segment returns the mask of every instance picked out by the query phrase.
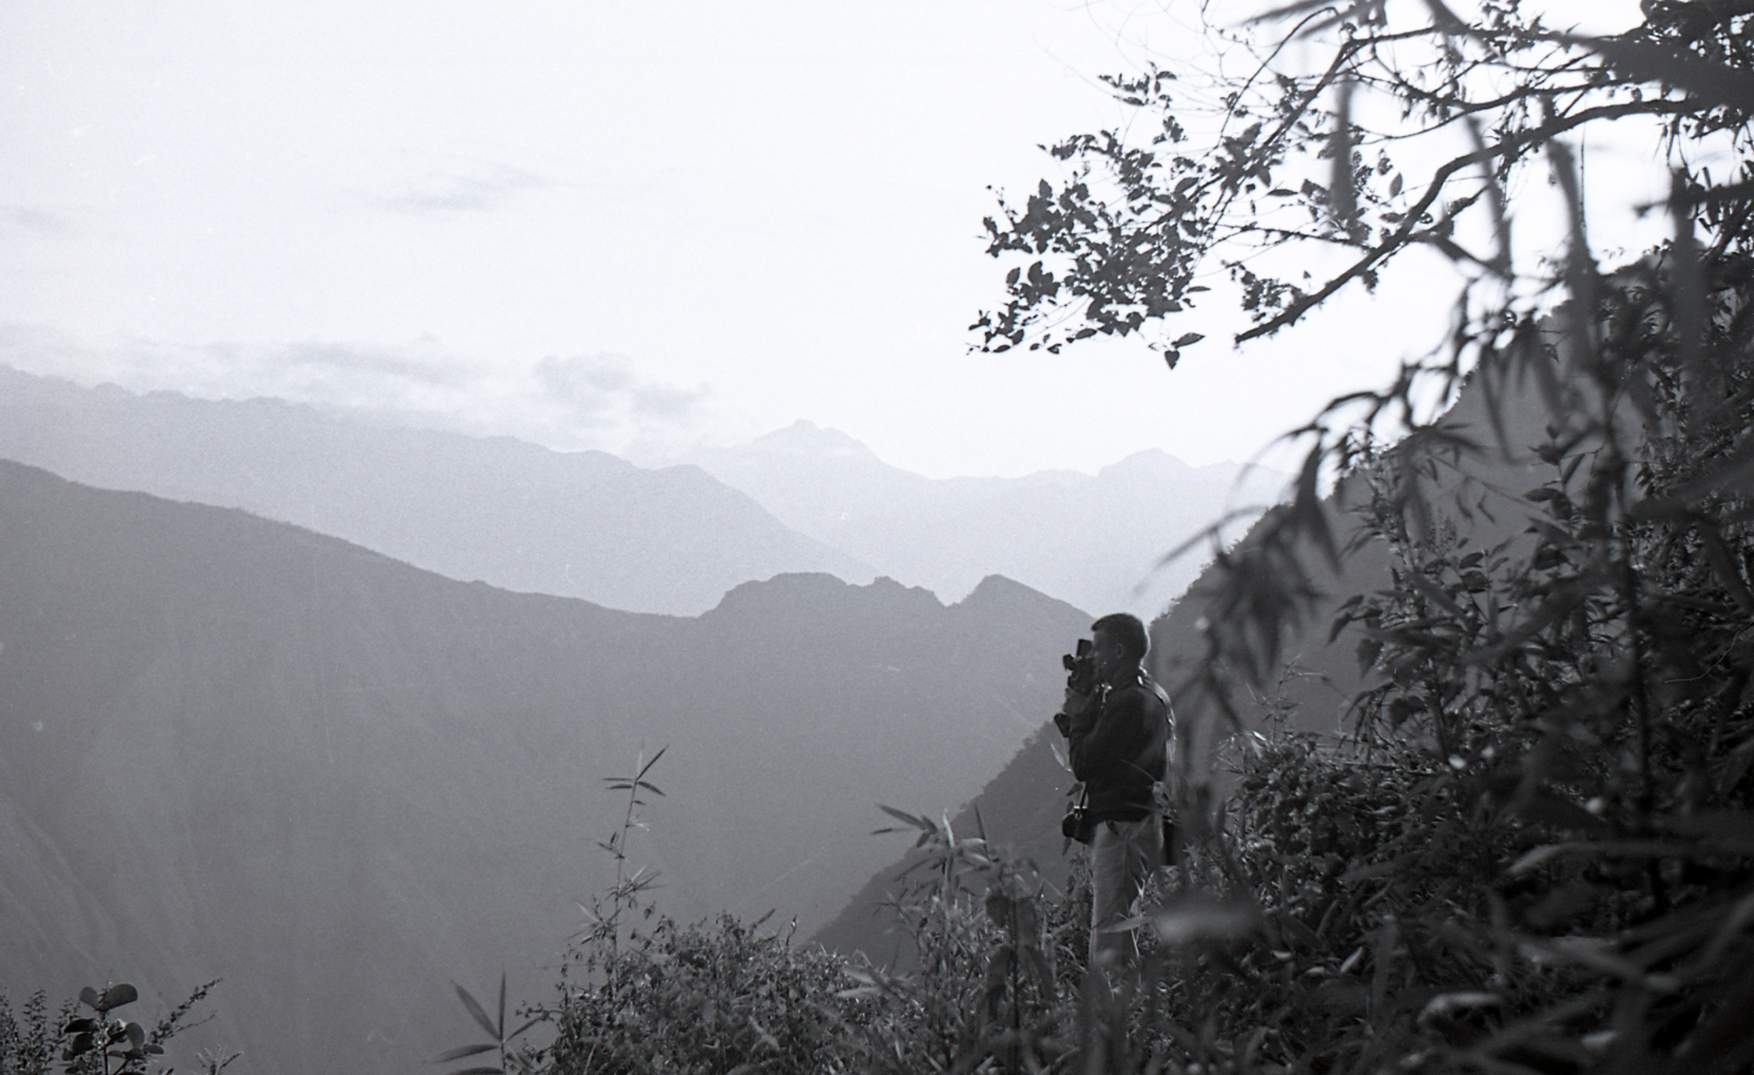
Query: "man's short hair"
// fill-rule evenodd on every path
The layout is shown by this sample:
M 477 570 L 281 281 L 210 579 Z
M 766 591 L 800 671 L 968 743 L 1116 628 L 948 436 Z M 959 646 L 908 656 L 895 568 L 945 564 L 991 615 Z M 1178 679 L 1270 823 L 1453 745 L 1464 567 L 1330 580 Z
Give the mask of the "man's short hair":
M 1092 624 L 1092 632 L 1106 632 L 1116 639 L 1130 658 L 1142 661 L 1148 653 L 1149 645 L 1148 633 L 1143 623 L 1138 617 L 1128 613 L 1120 612 L 1103 616 Z

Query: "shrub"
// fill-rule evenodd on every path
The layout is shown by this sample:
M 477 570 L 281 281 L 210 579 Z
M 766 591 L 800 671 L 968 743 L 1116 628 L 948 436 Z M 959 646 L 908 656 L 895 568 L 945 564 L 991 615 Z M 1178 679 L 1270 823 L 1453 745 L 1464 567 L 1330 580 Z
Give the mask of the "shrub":
M 217 982 L 205 983 L 148 1030 L 142 1024 L 111 1015 L 139 999 L 134 985 L 114 982 L 101 990 L 89 987 L 82 990 L 77 1002 L 66 1001 L 51 1018 L 45 992 L 37 990 L 16 1013 L 5 994 L 0 991 L 0 1075 L 48 1075 L 58 1061 L 68 1075 L 141 1075 L 162 1070 L 160 1058 L 165 1055 L 165 1043 L 186 1027 L 187 1018 Z M 198 1059 L 207 1075 L 216 1075 L 236 1059 L 236 1054 L 222 1058 L 203 1053 Z

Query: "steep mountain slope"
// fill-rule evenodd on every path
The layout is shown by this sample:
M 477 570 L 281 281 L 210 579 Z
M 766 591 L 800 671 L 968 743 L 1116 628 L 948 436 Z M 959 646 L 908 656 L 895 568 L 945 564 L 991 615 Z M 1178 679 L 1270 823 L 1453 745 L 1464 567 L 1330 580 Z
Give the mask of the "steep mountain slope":
M 989 779 L 1056 694 L 1055 656 L 1089 617 L 1014 583 L 990 578 L 956 606 L 886 580 L 857 588 L 818 574 L 741 585 L 698 619 L 624 613 L 572 600 L 452 582 L 338 540 L 227 510 L 83 487 L 18 464 L 0 463 L 0 895 L 8 909 L 0 946 L 5 988 L 67 990 L 118 975 L 146 987 L 150 1007 L 218 976 L 220 1021 L 202 1030 L 246 1048 L 251 1072 L 407 1071 L 468 1032 L 446 980 L 485 984 L 503 966 L 526 998 L 545 991 L 566 936 L 581 923 L 573 901 L 600 889 L 612 867 L 593 843 L 608 834 L 619 803 L 599 779 L 628 770 L 638 752 L 669 744 L 632 858 L 664 872 L 662 903 L 681 915 L 773 909 L 812 930 L 887 856 L 889 844 L 870 837 L 876 800 L 951 811 Z
M 1474 478 L 1465 481 L 1449 470 L 1425 489 L 1430 501 L 1476 547 L 1516 538 L 1527 526 L 1528 516 L 1488 491 L 1494 487 L 1517 494 L 1538 484 L 1553 471 L 1532 449 L 1548 439 L 1544 428 L 1554 413 L 1538 393 L 1522 393 L 1499 402 L 1508 451 L 1500 452 L 1482 393 L 1471 384 L 1444 417 L 1443 426 L 1488 448 L 1468 464 Z M 1337 573 L 1328 568 L 1323 554 L 1313 546 L 1299 554 L 1324 596 L 1285 641 L 1280 663 L 1289 671 L 1275 689 L 1289 707 L 1291 727 L 1325 735 L 1343 732 L 1348 699 L 1367 682 L 1357 663 L 1358 630 L 1351 627 L 1328 639 L 1334 613 L 1349 594 L 1386 588 L 1390 581 L 1390 552 L 1378 541 L 1351 549 Z M 1048 721 L 1051 705 L 1021 751 L 952 822 L 961 833 L 974 830 L 976 809 L 990 836 L 1039 864 L 1050 877 L 1062 880 L 1069 865 L 1057 827 L 1074 782 L 1053 751 L 1065 743 Z M 1152 623 L 1152 674 L 1172 689 L 1199 670 L 1206 653 L 1201 621 L 1214 614 L 1210 598 L 1216 575 L 1204 572 L 1170 611 Z M 862 949 L 878 958 L 895 950 L 895 938 L 878 908 L 911 858 L 903 854 L 896 863 L 868 880 L 854 899 L 815 938 L 842 951 Z M 1214 769 L 1214 750 L 1230 726 L 1209 702 L 1182 692 L 1174 700 L 1178 721 L 1192 743 L 1192 759 L 1223 788 L 1227 777 Z M 1344 543 L 1359 524 L 1358 512 L 1369 504 L 1369 489 L 1361 475 L 1351 475 L 1321 502 L 1332 532 Z M 1497 506 L 1486 515 L 1473 508 L 1482 498 Z M 1259 720 L 1262 709 L 1240 715 Z M 1239 684 L 1238 697 L 1250 697 Z
M 0 457 L 41 466 L 80 482 L 240 508 L 335 535 L 450 577 L 483 580 L 503 588 L 578 597 L 629 610 L 692 614 L 711 608 L 731 586 L 783 572 L 824 571 L 852 581 L 869 581 L 874 572 L 857 561 L 787 528 L 747 497 L 690 466 L 648 471 L 601 452 L 559 453 L 514 440 L 382 427 L 279 401 L 218 402 L 194 400 L 168 393 L 137 396 L 112 387 L 88 389 L 0 367 Z
M 1228 506 L 1264 505 L 1280 493 L 1285 476 L 1226 464 L 1194 468 L 1157 451 L 1139 453 L 1092 476 L 1074 472 L 1046 472 L 1015 479 L 984 478 L 930 479 L 890 466 L 847 435 L 800 422 L 740 448 L 701 452 L 694 461 L 727 483 L 750 494 L 791 527 L 877 566 L 883 573 L 947 596 L 964 594 L 986 573 L 997 572 L 1085 608 L 1155 615 L 1197 575 L 1198 563 L 1180 563 L 1154 576 L 1153 568 L 1162 554 L 1222 515 Z

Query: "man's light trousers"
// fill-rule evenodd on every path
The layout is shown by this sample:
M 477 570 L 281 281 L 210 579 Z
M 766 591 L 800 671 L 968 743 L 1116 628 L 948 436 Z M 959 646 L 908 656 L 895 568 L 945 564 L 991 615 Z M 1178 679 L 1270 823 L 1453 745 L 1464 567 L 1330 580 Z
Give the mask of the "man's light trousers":
M 1096 968 L 1138 956 L 1136 931 L 1113 928 L 1130 916 L 1152 871 L 1165 863 L 1161 819 L 1154 813 L 1138 821 L 1105 821 L 1097 824 L 1091 842 L 1092 918 L 1089 942 L 1089 966 Z

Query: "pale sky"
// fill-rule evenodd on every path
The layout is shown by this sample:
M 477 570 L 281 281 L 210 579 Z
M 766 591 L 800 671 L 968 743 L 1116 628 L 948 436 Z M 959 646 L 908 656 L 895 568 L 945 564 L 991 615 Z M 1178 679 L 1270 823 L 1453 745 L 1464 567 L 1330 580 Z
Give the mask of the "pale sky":
M 1035 145 L 1127 119 L 1094 78 L 1190 47 L 1185 21 L 1153 4 L 1063 0 L 889 0 L 886 4 L 595 0 L 559 4 L 5 2 L 0 21 L 0 362 L 78 380 L 219 397 L 260 395 L 425 414 L 436 424 L 661 462 L 697 443 L 734 443 L 802 418 L 849 432 L 898 465 L 936 476 L 1095 467 L 1155 447 L 1197 464 L 1246 458 L 1332 393 L 1377 381 L 1400 359 L 1444 337 L 1449 288 L 1418 279 L 1323 315 L 1311 328 L 1236 354 L 1227 341 L 1239 318 L 1211 308 L 1185 326 L 1209 335 L 1172 374 L 1141 344 L 1123 342 L 1047 355 L 970 356 L 968 323 L 998 300 L 1003 267 L 983 256 L 979 220 L 995 206 L 987 184 L 1021 191 L 1057 167 Z M 1601 170 L 1644 163 L 1650 146 L 1592 150 Z

